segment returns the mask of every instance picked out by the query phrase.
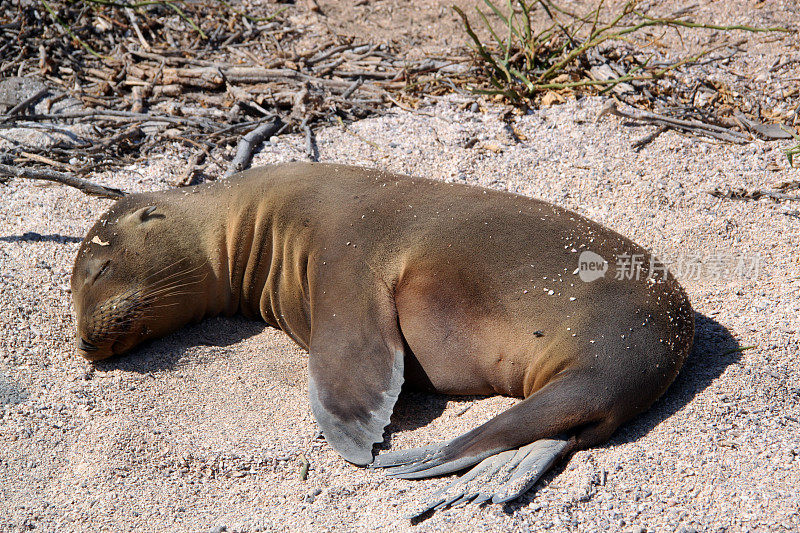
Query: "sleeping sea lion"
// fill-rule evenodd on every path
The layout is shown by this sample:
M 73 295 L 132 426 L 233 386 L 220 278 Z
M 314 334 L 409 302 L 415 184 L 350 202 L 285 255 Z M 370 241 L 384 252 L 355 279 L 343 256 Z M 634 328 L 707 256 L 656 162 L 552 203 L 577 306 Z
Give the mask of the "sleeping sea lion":
M 331 447 L 353 464 L 389 467 L 392 475 L 407 478 L 429 477 L 478 466 L 437 495 L 425 509 L 471 500 L 503 502 L 524 493 L 553 462 L 572 451 L 602 443 L 623 423 L 649 407 L 674 379 L 691 348 L 695 320 L 687 296 L 665 267 L 638 245 L 595 222 L 551 204 L 515 194 L 341 165 L 292 163 L 249 170 L 223 181 L 161 192 L 130 195 L 118 201 L 91 229 L 79 249 L 72 277 L 79 354 L 95 362 L 209 316 L 241 313 L 280 328 L 309 352 L 309 394 L 312 411 Z M 373 463 L 373 445 L 381 441 L 403 383 L 413 387 L 460 395 L 503 394 L 525 400 L 469 432 L 441 445 L 381 454 Z

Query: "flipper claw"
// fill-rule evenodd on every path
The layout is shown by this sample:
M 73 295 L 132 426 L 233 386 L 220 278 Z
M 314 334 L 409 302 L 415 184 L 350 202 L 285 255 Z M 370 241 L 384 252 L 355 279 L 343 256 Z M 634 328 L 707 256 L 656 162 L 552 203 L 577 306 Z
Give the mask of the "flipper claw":
M 492 452 L 486 452 L 476 455 L 463 455 L 458 451 L 457 438 L 443 443 L 411 449 L 380 454 L 370 466 L 374 468 L 387 468 L 387 476 L 408 479 L 419 479 L 452 473 L 469 467 L 492 455 Z
M 395 477 L 405 479 L 420 479 L 453 473 L 469 467 L 479 462 L 485 458 L 487 454 L 471 457 L 465 457 L 449 460 L 443 455 L 437 455 L 426 461 L 398 467 L 390 468 L 387 472 L 388 477 Z
M 382 453 L 375 458 L 373 462 L 369 465 L 372 468 L 383 468 L 396 467 L 424 461 L 432 457 L 435 453 L 444 448 L 452 441 L 448 441 L 444 443 L 428 445 L 428 446 Z
M 559 436 L 552 438 L 538 440 L 519 449 L 506 451 L 484 458 L 471 470 L 448 485 L 437 491 L 408 518 L 415 518 L 429 512 L 470 503 L 480 504 L 490 500 L 494 503 L 503 503 L 517 498 L 529 490 L 552 465 L 570 449 L 571 439 Z M 415 479 L 448 473 L 475 463 L 475 458 L 443 460 L 441 450 L 444 445 L 439 445 L 439 450 L 430 455 L 435 445 L 408 451 L 406 455 L 401 452 L 394 452 L 389 458 L 379 463 L 380 455 L 373 465 L 377 467 L 400 465 L 390 469 L 389 476 Z M 398 463 L 399 457 L 421 457 L 417 463 Z

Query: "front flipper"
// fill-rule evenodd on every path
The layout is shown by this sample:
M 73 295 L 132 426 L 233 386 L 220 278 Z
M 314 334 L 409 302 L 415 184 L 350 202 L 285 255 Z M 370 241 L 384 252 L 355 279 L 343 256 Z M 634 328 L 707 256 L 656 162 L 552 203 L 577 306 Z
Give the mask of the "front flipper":
M 567 438 L 558 437 L 536 441 L 517 450 L 509 450 L 486 458 L 464 475 L 436 492 L 423 504 L 413 512 L 407 515 L 409 519 L 418 517 L 430 511 L 443 509 L 453 506 L 465 505 L 471 502 L 479 504 L 490 500 L 494 503 L 503 503 L 517 498 L 529 490 L 554 463 L 569 452 L 574 441 Z M 398 477 L 405 477 L 401 473 Z
M 309 350 L 309 395 L 312 412 L 329 444 L 346 460 L 357 465 L 367 465 L 373 460 L 373 445 L 383 441 L 383 430 L 388 424 L 404 379 L 404 352 L 393 302 L 386 286 L 378 284 L 371 287 L 363 287 L 350 294 L 337 294 L 333 289 L 315 300 Z M 347 291 L 360 288 L 353 286 L 358 280 L 350 279 Z

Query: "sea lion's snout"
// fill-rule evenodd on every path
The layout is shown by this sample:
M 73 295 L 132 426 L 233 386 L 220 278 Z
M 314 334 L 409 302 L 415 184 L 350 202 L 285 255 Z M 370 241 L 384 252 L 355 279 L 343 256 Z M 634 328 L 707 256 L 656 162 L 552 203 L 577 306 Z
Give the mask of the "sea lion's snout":
M 98 347 L 85 339 L 81 337 L 78 341 L 78 350 L 88 353 L 97 351 Z
M 145 324 L 148 314 L 146 306 L 140 295 L 141 290 L 133 289 L 94 305 L 84 303 L 78 314 L 77 340 L 76 344 L 78 355 L 91 361 L 96 361 L 123 353 L 143 340 L 147 335 L 148 329 Z
M 80 336 L 79 335 L 76 345 L 77 354 L 83 358 L 92 361 L 98 361 L 111 356 L 112 354 L 100 349 L 100 347 Z
M 77 318 L 76 345 L 78 355 L 91 361 L 97 361 L 125 353 L 147 339 L 165 334 L 190 321 L 193 308 L 185 300 L 200 294 L 198 286 L 207 277 L 200 267 L 183 267 L 180 261 L 166 268 L 157 268 L 156 273 L 137 280 L 118 269 L 113 276 L 106 275 L 100 280 L 75 283 L 80 287 L 79 292 L 74 293 Z

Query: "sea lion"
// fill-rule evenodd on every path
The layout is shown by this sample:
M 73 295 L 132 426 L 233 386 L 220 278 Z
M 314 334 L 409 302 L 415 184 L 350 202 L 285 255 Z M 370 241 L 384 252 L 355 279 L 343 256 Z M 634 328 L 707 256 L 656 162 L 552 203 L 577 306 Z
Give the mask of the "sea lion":
M 219 314 L 256 316 L 285 332 L 309 352 L 309 394 L 312 411 L 331 447 L 353 464 L 389 467 L 392 475 L 411 479 L 443 474 L 479 465 L 426 506 L 439 507 L 470 499 L 504 501 L 522 494 L 558 457 L 606 441 L 618 426 L 649 407 L 673 380 L 690 350 L 695 322 L 688 298 L 674 278 L 640 246 L 595 222 L 551 204 L 515 194 L 341 165 L 292 163 L 249 170 L 224 181 L 161 192 L 131 195 L 118 201 L 91 229 L 79 249 L 72 277 L 79 354 L 94 361 L 125 352 L 145 339 L 161 336 L 188 323 Z M 449 394 L 499 394 L 525 398 L 517 405 L 469 432 L 446 443 L 408 451 L 384 453 L 373 462 L 373 444 L 381 442 L 402 384 Z M 608 268 L 612 264 L 636 266 L 615 275 Z

